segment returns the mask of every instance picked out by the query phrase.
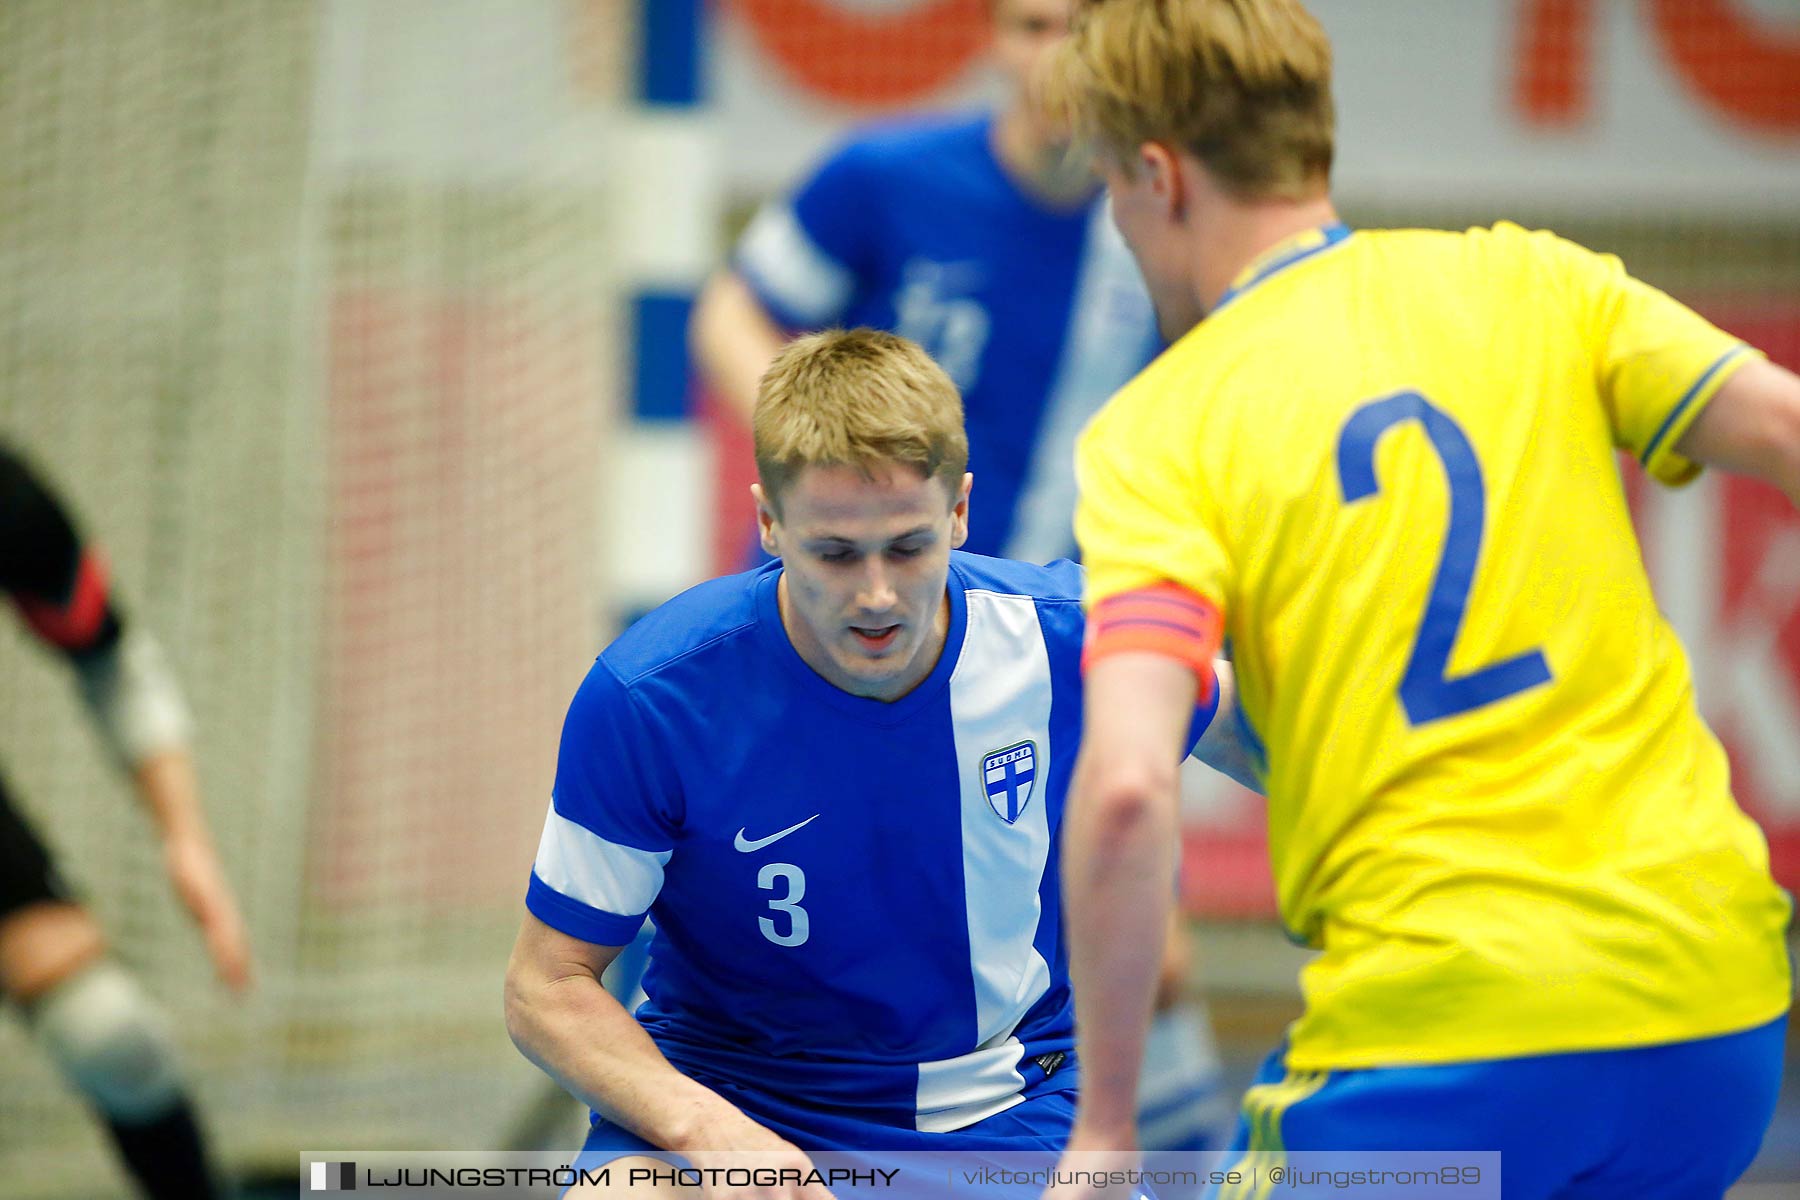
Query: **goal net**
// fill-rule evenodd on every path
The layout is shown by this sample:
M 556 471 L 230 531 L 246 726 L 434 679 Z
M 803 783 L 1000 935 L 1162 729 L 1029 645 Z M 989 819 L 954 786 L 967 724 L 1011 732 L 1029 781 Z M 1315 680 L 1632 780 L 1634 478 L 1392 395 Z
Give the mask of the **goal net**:
M 152 829 L 86 723 L 66 670 L 12 622 L 0 623 L 0 762 L 23 809 L 97 913 L 116 951 L 170 1011 L 220 1156 L 231 1166 L 292 1167 L 300 1147 L 489 1145 L 538 1085 L 501 1030 L 499 983 L 549 787 L 561 712 L 599 642 L 598 477 L 617 389 L 618 282 L 606 253 L 616 182 L 606 149 L 623 91 L 627 6 L 594 2 L 167 0 L 128 4 L 29 0 L 0 8 L 0 430 L 51 477 L 110 561 L 123 605 L 165 643 L 194 710 L 204 802 L 254 935 L 259 985 L 240 1003 L 216 986 L 199 940 L 166 886 Z M 8 1011 L 0 1018 L 0 1172 L 17 1195 L 94 1195 L 123 1190 L 97 1128 Z

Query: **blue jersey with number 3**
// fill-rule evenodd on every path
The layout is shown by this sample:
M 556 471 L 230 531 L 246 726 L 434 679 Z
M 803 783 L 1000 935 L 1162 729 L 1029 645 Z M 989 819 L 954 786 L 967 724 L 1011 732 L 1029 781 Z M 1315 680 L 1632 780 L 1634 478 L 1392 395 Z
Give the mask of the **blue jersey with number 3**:
M 893 704 L 855 697 L 825 682 L 792 649 L 776 608 L 780 564 L 698 586 L 641 620 L 602 654 L 573 701 L 562 738 L 553 803 L 530 883 L 528 908 L 548 925 L 596 945 L 629 943 L 647 911 L 657 924 L 639 1017 L 674 1066 L 756 1113 L 761 1098 L 926 1133 L 960 1129 L 1043 1091 L 1071 1086 L 1072 1013 L 1062 938 L 1055 845 L 1081 721 L 1079 569 L 1066 561 L 1040 568 L 955 552 L 948 586 L 952 614 L 945 650 L 928 679 Z

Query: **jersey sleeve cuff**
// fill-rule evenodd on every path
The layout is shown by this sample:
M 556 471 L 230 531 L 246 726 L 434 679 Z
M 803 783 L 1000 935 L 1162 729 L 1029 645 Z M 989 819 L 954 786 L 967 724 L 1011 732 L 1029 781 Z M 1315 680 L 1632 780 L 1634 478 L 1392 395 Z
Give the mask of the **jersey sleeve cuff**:
M 759 212 L 744 233 L 732 256 L 732 267 L 771 317 L 789 331 L 821 328 L 834 322 L 847 306 L 855 288 L 855 278 L 849 268 L 820 246 L 788 205 L 772 205 Z
M 1653 478 L 1668 486 L 1681 486 L 1695 479 L 1701 471 L 1701 466 L 1677 452 L 1675 446 L 1727 381 L 1746 363 L 1762 356 L 1758 350 L 1739 342 L 1713 362 L 1695 381 L 1670 410 L 1640 457 L 1640 463 Z
M 557 892 L 544 882 L 533 871 L 528 887 L 526 906 L 529 912 L 547 925 L 567 935 L 595 945 L 622 946 L 631 943 L 636 936 L 647 914 L 619 915 L 592 908 Z
M 732 268 L 773 322 L 787 333 L 793 334 L 808 330 L 825 323 L 808 320 L 806 316 L 783 302 L 755 267 L 739 256 L 733 259 Z

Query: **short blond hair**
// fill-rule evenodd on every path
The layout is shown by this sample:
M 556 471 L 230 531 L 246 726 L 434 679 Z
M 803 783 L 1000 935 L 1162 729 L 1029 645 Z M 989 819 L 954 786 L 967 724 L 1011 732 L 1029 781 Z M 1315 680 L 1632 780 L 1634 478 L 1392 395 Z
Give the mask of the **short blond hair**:
M 752 418 L 755 460 L 766 497 L 778 515 L 781 490 L 806 466 L 852 466 L 867 473 L 883 463 L 899 463 L 945 479 L 954 500 L 969 458 L 961 397 L 954 383 L 920 346 L 902 337 L 870 328 L 827 331 L 795 339 L 776 355 L 759 382 Z
M 1333 157 L 1335 114 L 1330 92 L 1332 56 L 1329 40 L 1315 18 L 1296 0 L 1082 0 L 1073 34 L 1056 50 L 1040 82 L 1048 105 L 1129 172 L 1139 145 L 1158 140 L 1190 153 L 1225 189 L 1245 199 L 1311 199 L 1327 186 Z

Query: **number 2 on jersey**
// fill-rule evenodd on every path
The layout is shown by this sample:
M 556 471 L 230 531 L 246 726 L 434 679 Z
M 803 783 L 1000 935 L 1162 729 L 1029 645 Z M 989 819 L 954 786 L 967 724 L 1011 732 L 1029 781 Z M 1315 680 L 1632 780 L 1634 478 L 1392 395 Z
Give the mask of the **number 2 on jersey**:
M 1375 454 L 1380 439 L 1393 427 L 1414 420 L 1421 425 L 1446 472 L 1450 495 L 1448 531 L 1442 556 L 1398 694 L 1409 720 L 1414 726 L 1465 713 L 1551 681 L 1552 675 L 1543 654 L 1535 649 L 1457 677 L 1448 676 L 1448 663 L 1467 610 L 1469 595 L 1479 559 L 1485 519 L 1485 491 L 1480 465 L 1470 440 L 1455 420 L 1416 392 L 1404 392 L 1365 404 L 1350 416 L 1340 435 L 1337 457 L 1339 477 L 1346 506 L 1376 495 L 1381 488 L 1375 474 Z

